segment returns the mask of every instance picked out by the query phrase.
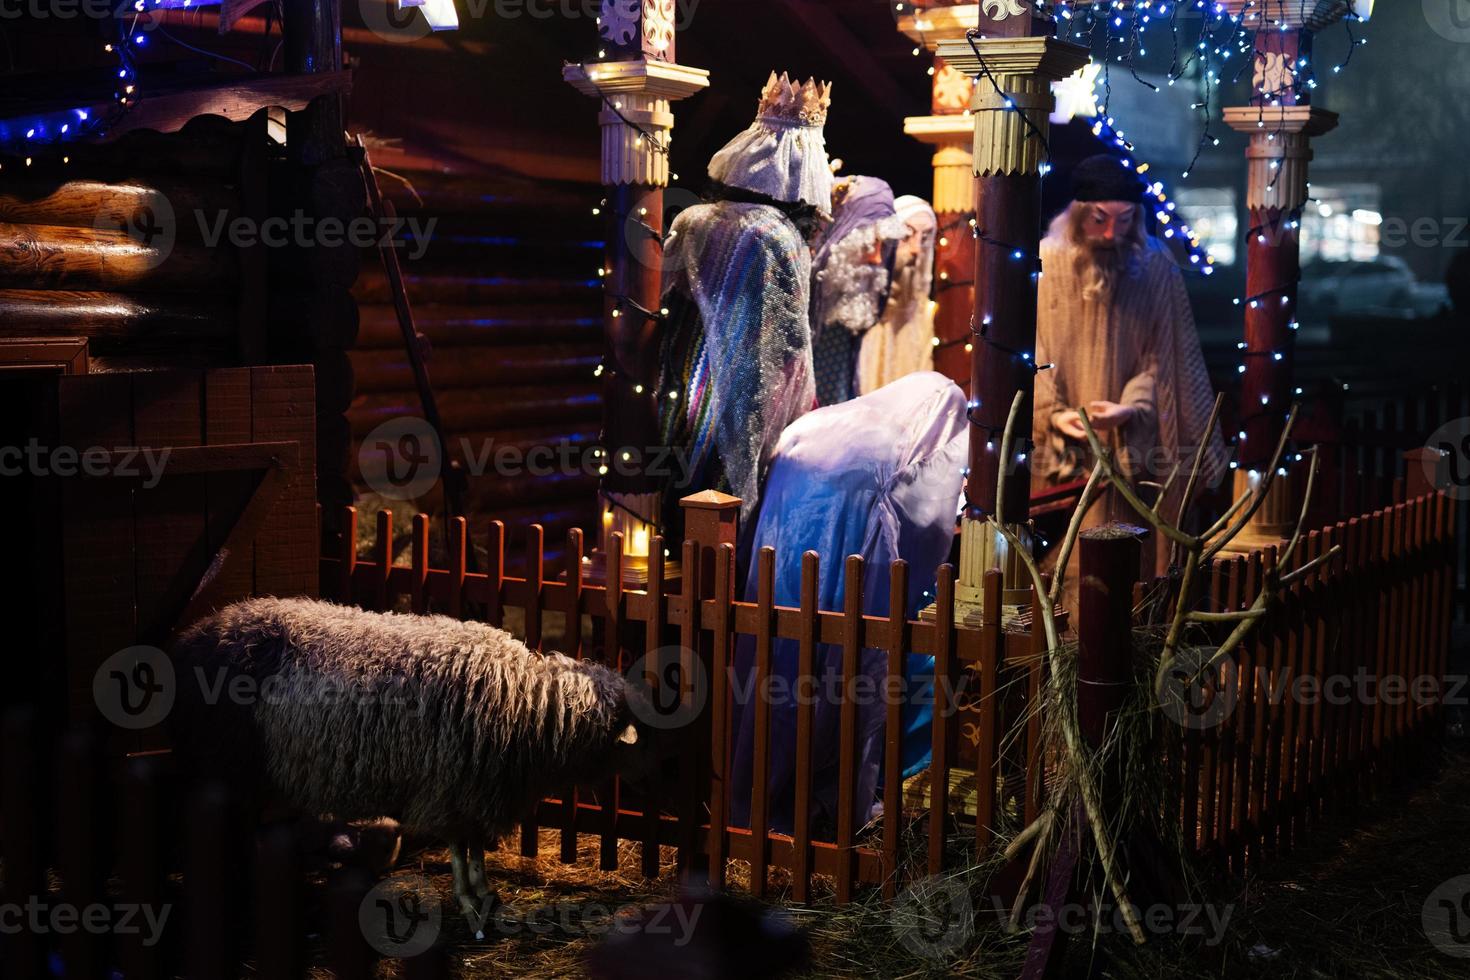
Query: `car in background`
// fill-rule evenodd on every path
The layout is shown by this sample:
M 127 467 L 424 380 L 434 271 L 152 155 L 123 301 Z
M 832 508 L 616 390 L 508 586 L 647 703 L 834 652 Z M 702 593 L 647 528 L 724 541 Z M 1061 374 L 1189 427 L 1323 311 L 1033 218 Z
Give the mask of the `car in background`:
M 1435 316 L 1449 302 L 1445 285 L 1419 282 L 1405 262 L 1396 256 L 1379 256 L 1367 261 L 1324 261 L 1319 259 L 1305 264 L 1302 269 L 1302 281 L 1299 292 L 1303 319 L 1326 319 L 1337 313 L 1372 313 L 1409 319 Z

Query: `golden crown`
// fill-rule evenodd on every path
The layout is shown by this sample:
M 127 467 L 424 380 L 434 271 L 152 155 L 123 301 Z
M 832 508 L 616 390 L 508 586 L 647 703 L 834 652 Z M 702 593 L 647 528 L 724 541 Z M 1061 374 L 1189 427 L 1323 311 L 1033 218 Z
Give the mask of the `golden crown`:
M 793 83 L 784 71 L 779 77 L 773 71 L 762 93 L 756 118 L 767 120 L 776 120 L 791 124 L 819 127 L 825 124 L 831 101 L 831 83 L 820 82 L 810 79 L 805 83 Z

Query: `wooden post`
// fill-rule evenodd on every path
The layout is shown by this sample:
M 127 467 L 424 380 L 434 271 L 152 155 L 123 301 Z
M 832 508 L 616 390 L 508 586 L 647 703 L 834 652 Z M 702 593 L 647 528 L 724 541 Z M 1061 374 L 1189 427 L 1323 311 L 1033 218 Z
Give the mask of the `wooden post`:
M 1134 585 L 1138 577 L 1143 529 L 1119 523 L 1112 523 L 1082 532 L 1078 548 L 1080 566 L 1078 623 L 1077 710 L 1082 737 L 1095 749 L 1105 745 L 1124 705 L 1133 674 L 1132 615 Z M 1048 873 L 1044 904 L 1056 912 L 1074 900 L 1088 876 L 1083 870 L 1093 858 L 1083 842 L 1088 834 L 1079 828 L 1084 819 L 1080 803 L 1070 816 L 1075 825 L 1063 833 L 1061 845 Z M 1023 980 L 1035 980 L 1058 975 L 1056 953 L 1060 931 L 1054 918 L 1043 922 L 1033 933 L 1022 974 Z M 1116 815 L 1122 763 L 1115 757 L 1105 764 L 1102 786 L 1104 813 Z M 1118 851 L 1122 853 L 1128 842 L 1119 840 Z
M 970 383 L 970 354 L 973 346 L 969 327 L 974 305 L 975 235 L 975 182 L 973 162 L 974 123 L 969 109 L 975 86 L 974 80 L 936 55 L 932 69 L 931 115 L 906 118 L 904 133 L 935 148 L 932 202 L 939 224 L 935 263 L 935 335 L 934 368 L 968 390 Z M 899 30 L 933 54 L 942 41 L 963 40 L 966 31 L 979 26 L 980 4 L 938 0 L 898 19 Z
M 688 609 L 688 616 L 698 624 L 681 632 L 681 645 L 693 655 L 690 671 L 704 670 L 708 703 L 700 706 L 681 759 L 681 783 L 696 796 L 685 807 L 681 819 L 690 820 L 707 804 L 711 813 L 706 853 L 695 852 L 685 869 L 694 874 L 707 873 L 714 887 L 724 886 L 724 795 L 712 793 L 716 776 L 722 779 L 727 770 L 728 746 L 724 731 L 713 731 L 716 724 L 723 726 L 728 716 L 723 703 L 729 689 L 722 681 L 728 644 L 729 608 L 734 598 L 735 580 L 731 555 L 738 542 L 741 499 L 718 491 L 704 491 L 680 499 L 686 527 L 684 600 L 697 607 L 706 599 L 717 600 L 714 620 L 703 620 L 699 608 Z M 698 687 L 690 687 L 694 674 L 685 672 L 682 683 L 687 687 L 681 698 L 698 696 Z
M 1311 106 L 1307 91 L 1293 92 L 1293 68 L 1300 59 L 1310 55 L 1313 33 L 1351 11 L 1351 0 L 1342 0 L 1269 13 L 1272 30 L 1259 23 L 1262 13 L 1250 0 L 1224 0 L 1225 11 L 1255 29 L 1254 74 L 1249 105 L 1223 109 L 1225 123 L 1249 137 L 1247 190 L 1246 295 L 1239 300 L 1244 316 L 1240 429 L 1245 436 L 1238 444 L 1235 495 L 1249 491 L 1261 468 L 1268 465 L 1281 436 L 1293 396 L 1294 343 L 1300 270 L 1300 216 L 1308 198 L 1307 181 L 1311 139 L 1336 127 L 1337 114 Z M 1298 509 L 1294 499 L 1301 490 L 1278 478 L 1260 511 L 1229 549 L 1242 554 L 1280 541 L 1289 531 Z
M 350 292 L 360 270 L 360 250 L 349 241 L 330 246 L 318 241 L 312 245 L 270 250 L 265 263 L 271 294 L 285 299 L 286 318 L 274 318 L 266 339 L 269 363 L 311 363 L 315 372 L 317 493 L 329 520 L 322 529 L 324 547 L 335 547 L 343 531 L 332 523 L 342 507 L 353 502 L 354 494 L 348 471 L 352 436 L 345 414 L 356 393 L 346 352 L 357 332 L 357 306 Z M 367 196 L 357 162 L 345 139 L 345 108 L 340 94 L 334 92 L 316 97 L 301 111 L 288 113 L 286 155 L 291 168 L 286 186 L 266 191 L 286 208 L 321 222 L 350 222 L 363 214 Z M 286 71 L 302 75 L 332 73 L 343 69 L 340 0 L 285 0 L 281 21 Z
M 1133 674 L 1132 620 L 1133 590 L 1140 568 L 1142 529 L 1117 522 L 1081 532 L 1079 544 L 1080 566 L 1078 624 L 1078 721 L 1083 737 L 1096 747 L 1105 743 L 1110 725 L 1123 705 Z
M 1003 601 L 1009 613 L 1026 604 L 1028 594 L 1021 562 L 987 521 L 992 515 L 1024 536 L 1030 501 L 1029 451 L 1034 383 L 1041 173 L 1053 101 L 1049 84 L 1073 73 L 1088 61 L 1087 48 L 1050 37 L 1052 23 L 1031 13 L 1011 14 L 1009 4 L 986 4 L 978 16 L 979 39 L 962 37 L 939 42 L 936 53 L 951 67 L 978 78 L 971 101 L 974 129 L 973 165 L 977 178 L 975 290 L 970 326 L 974 338 L 971 365 L 971 434 L 966 516 L 962 528 L 957 620 L 979 623 L 984 571 L 999 566 L 1004 577 Z M 1000 459 L 1002 435 L 1016 393 L 1023 396 L 1012 459 Z M 1005 472 L 1005 503 L 997 501 L 997 486 Z
M 671 179 L 668 149 L 674 122 L 671 104 L 709 87 L 708 71 L 675 64 L 675 36 L 671 4 L 636 4 L 631 15 L 622 10 L 627 5 L 604 0 L 600 22 L 602 59 L 593 64 L 565 66 L 562 77 L 578 91 L 599 100 L 605 198 L 600 208 L 608 223 L 606 257 L 604 261 L 606 358 L 603 373 L 604 413 L 601 503 L 603 537 L 588 563 L 595 578 L 601 576 L 610 534 L 623 532 L 625 581 L 641 585 L 647 581 L 647 548 L 655 536 L 662 505 L 661 480 L 643 471 L 641 463 L 658 445 L 658 406 L 653 402 L 658 370 L 663 241 L 663 192 Z M 676 573 L 677 563 L 666 564 L 666 576 Z

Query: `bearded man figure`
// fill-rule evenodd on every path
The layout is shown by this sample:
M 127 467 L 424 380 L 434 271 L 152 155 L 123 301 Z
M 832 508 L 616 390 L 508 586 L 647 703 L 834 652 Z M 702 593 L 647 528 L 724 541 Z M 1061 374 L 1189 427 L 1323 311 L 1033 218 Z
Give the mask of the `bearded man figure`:
M 1214 401 L 1182 275 L 1162 243 L 1147 233 L 1142 202 L 1148 189 L 1136 172 L 1119 158 L 1104 154 L 1085 159 L 1073 172 L 1074 200 L 1053 222 L 1041 246 L 1043 272 L 1039 287 L 1036 360 L 1055 367 L 1038 373 L 1032 431 L 1034 444 L 1033 487 L 1039 491 L 1086 477 L 1093 463 L 1078 408 L 1084 408 L 1103 445 L 1113 451 L 1120 471 L 1135 484 L 1164 484 L 1176 465 L 1181 469 L 1160 512 L 1173 521 L 1197 447 L 1205 443 L 1201 487 L 1219 486 L 1228 460 L 1218 429 L 1206 432 Z M 1117 520 L 1138 525 L 1141 520 L 1114 489 L 1097 497 L 1081 525 L 1086 528 Z M 1152 554 L 1147 548 L 1140 573 L 1145 577 L 1164 571 L 1169 541 L 1155 534 Z M 1076 585 L 1076 568 L 1068 569 L 1068 584 Z

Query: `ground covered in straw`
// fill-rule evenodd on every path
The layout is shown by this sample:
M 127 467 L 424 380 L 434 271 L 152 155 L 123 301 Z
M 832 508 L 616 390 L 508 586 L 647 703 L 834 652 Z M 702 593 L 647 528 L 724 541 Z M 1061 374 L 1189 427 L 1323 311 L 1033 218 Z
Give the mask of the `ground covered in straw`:
M 1138 950 L 1116 935 L 1097 940 L 1107 954 L 1103 976 L 1126 978 L 1184 977 L 1415 978 L 1470 977 L 1470 959 L 1448 957 L 1427 939 L 1421 919 L 1427 898 L 1443 881 L 1470 872 L 1470 745 L 1454 740 L 1437 758 L 1424 760 L 1421 772 L 1405 774 L 1412 787 L 1363 808 L 1353 821 L 1330 822 L 1315 830 L 1310 844 L 1271 861 L 1245 881 L 1234 880 L 1209 897 L 1216 918 L 1230 916 L 1218 940 L 1165 934 Z M 539 860 L 521 859 L 513 846 L 490 855 L 486 865 L 507 907 L 482 941 L 473 937 L 462 916 L 451 911 L 447 854 L 430 850 L 403 864 L 395 876 L 424 875 L 446 906 L 439 940 L 456 977 L 562 977 L 582 974 L 582 958 L 605 935 L 617 912 L 666 899 L 669 892 L 651 888 L 640 877 L 637 845 L 624 845 L 618 874 L 596 872 L 597 839 L 582 838 L 582 861 L 572 868 L 559 863 L 555 833 L 544 832 Z M 1003 932 L 989 908 L 977 907 L 977 926 L 957 942 L 953 933 L 917 942 L 903 915 L 877 898 L 840 909 L 822 896 L 803 909 L 781 900 L 772 903 L 809 933 L 813 960 L 801 976 L 869 978 L 943 976 L 1016 978 L 1025 955 L 1026 935 Z M 1073 940 L 1066 976 L 1085 976 L 1091 949 Z M 385 962 L 382 976 L 401 976 L 399 965 Z M 1460 951 L 1470 955 L 1470 936 Z

